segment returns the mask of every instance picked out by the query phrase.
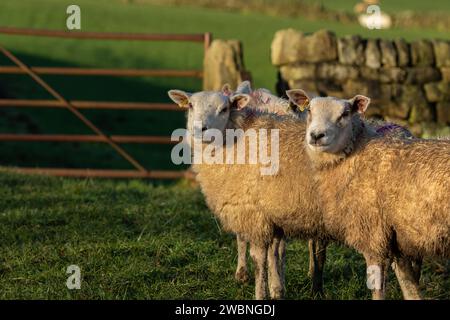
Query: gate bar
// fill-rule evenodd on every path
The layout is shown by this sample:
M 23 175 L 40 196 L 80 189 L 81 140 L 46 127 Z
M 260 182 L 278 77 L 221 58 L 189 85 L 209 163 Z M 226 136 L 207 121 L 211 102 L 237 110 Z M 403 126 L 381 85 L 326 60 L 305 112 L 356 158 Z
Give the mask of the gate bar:
M 76 116 L 87 126 L 98 135 L 104 138 L 110 146 L 116 150 L 119 154 L 131 163 L 134 167 L 140 171 L 144 172 L 148 171 L 146 169 L 122 148 L 107 136 L 89 120 L 82 114 L 68 101 L 57 92 L 27 66 L 23 63 L 16 57 L 10 52 L 6 49 L 0 46 L 0 51 L 17 65 L 24 70 L 39 84 L 54 97 L 58 100 L 65 104 L 67 108 Z
M 0 27 L 0 33 L 6 34 L 51 37 L 86 39 L 120 40 L 135 40 L 158 41 L 177 41 L 200 42 L 204 42 L 205 34 L 153 34 L 131 33 L 94 32 L 70 31 L 51 30 L 39 29 L 16 28 L 12 27 Z
M 174 111 L 184 112 L 186 110 L 173 103 L 155 103 L 133 102 L 117 102 L 95 101 L 83 101 L 71 100 L 70 102 L 76 109 L 108 109 L 131 110 L 151 110 Z M 23 99 L 0 99 L 0 107 L 22 107 L 45 108 L 66 108 L 66 106 L 63 102 L 55 100 Z
M 153 170 L 147 171 L 125 170 L 103 169 L 84 169 L 62 168 L 29 168 L 25 167 L 19 168 L 14 167 L 10 169 L 20 173 L 31 174 L 40 174 L 67 177 L 76 177 L 83 178 L 87 177 L 98 178 L 145 178 L 164 179 L 191 178 L 193 174 L 188 171 L 165 171 Z
M 120 76 L 131 77 L 138 76 L 161 77 L 182 77 L 203 78 L 203 72 L 199 70 L 187 70 L 155 69 L 118 69 L 96 68 L 85 68 L 63 67 L 30 67 L 31 70 L 37 74 L 46 75 L 71 75 L 80 76 L 84 75 L 101 76 Z M 26 74 L 27 72 L 20 68 L 12 66 L 0 66 L 0 74 Z
M 0 141 L 6 141 L 51 142 L 108 142 L 103 137 L 96 135 L 78 135 L 56 134 L 0 134 Z M 155 144 L 177 144 L 179 141 L 172 141 L 170 136 L 137 136 L 113 135 L 109 138 L 116 143 L 132 143 Z

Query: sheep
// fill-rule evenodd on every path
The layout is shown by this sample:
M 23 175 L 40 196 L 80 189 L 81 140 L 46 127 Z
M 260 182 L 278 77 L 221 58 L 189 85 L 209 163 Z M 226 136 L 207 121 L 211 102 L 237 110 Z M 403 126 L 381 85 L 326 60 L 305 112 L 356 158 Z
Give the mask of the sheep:
M 450 257 L 450 141 L 440 140 L 405 139 L 382 139 L 376 137 L 376 133 L 360 119 L 370 102 L 370 98 L 359 95 L 347 100 L 329 97 L 312 99 L 309 106 L 305 133 L 305 149 L 322 208 L 324 229 L 336 239 L 346 243 L 362 253 L 368 266 L 375 266 L 379 272 L 381 286 L 374 288 L 372 296 L 376 299 L 384 299 L 384 274 L 387 258 L 392 256 L 395 263 L 395 271 L 405 299 L 420 299 L 420 294 L 410 260 L 431 256 Z
M 301 111 L 296 104 L 292 103 L 288 100 L 278 97 L 272 94 L 269 90 L 264 88 L 260 88 L 253 90 L 249 81 L 244 81 L 236 88 L 235 94 L 239 93 L 248 94 L 251 98 L 251 99 L 246 106 L 248 108 L 254 109 L 265 112 L 278 114 L 279 115 L 289 115 L 297 117 L 301 117 Z M 227 85 L 225 85 L 223 91 L 226 87 L 227 89 Z
M 176 90 L 169 91 L 169 95 L 173 101 L 183 107 L 188 107 L 188 122 L 187 127 L 190 132 L 201 129 L 202 132 L 212 128 L 224 131 L 225 129 L 235 125 L 229 121 L 230 112 L 229 93 L 229 88 L 224 87 L 223 92 L 202 92 L 191 94 Z M 273 229 L 270 250 L 269 254 L 265 253 L 269 261 L 269 278 L 273 284 L 270 285 L 271 298 L 280 298 L 284 289 L 284 281 L 282 281 L 282 271 L 284 255 L 284 247 L 283 236 L 280 230 Z M 245 258 L 246 241 L 250 240 L 247 238 L 240 242 L 241 236 L 237 230 L 231 229 L 231 231 L 237 234 L 239 255 L 237 275 L 244 265 L 246 269 Z M 251 97 L 246 94 L 235 94 L 233 97 L 233 104 L 237 108 L 244 108 L 251 101 Z M 206 196 L 207 202 L 214 213 L 220 216 L 208 199 L 209 189 L 204 187 L 208 181 L 198 179 Z M 257 289 L 256 298 L 265 298 L 265 289 Z M 256 110 L 248 112 L 249 108 L 237 112 L 247 115 L 258 113 L 262 111 Z M 195 128 L 195 120 L 199 120 L 205 125 L 201 128 Z M 264 268 L 258 270 L 264 273 Z M 242 210 L 235 210 L 239 214 Z M 278 256 L 280 250 L 281 256 Z M 269 249 L 267 246 L 266 251 Z
M 234 94 L 242 93 L 247 94 L 251 97 L 245 107 L 254 110 L 265 112 L 274 113 L 280 115 L 290 115 L 296 117 L 301 117 L 301 112 L 296 104 L 271 94 L 269 90 L 262 88 L 253 90 L 249 81 L 243 81 L 237 88 Z M 247 242 L 241 239 L 237 234 L 238 262 L 237 269 L 235 275 L 236 280 L 240 282 L 246 282 L 248 279 L 247 263 L 246 262 Z M 283 288 L 284 288 L 285 253 L 286 247 L 286 242 L 283 236 L 273 249 L 278 257 L 279 263 L 279 270 Z M 313 276 L 320 273 L 321 269 L 320 269 L 309 275 L 313 278 L 313 292 L 321 292 L 321 277 Z M 224 85 L 222 92 L 227 95 L 231 95 L 233 94 L 228 85 Z M 320 279 L 320 283 L 319 285 L 316 279 Z M 269 260 L 271 264 L 273 260 Z
M 221 130 L 232 127 L 239 128 L 245 128 L 248 123 L 248 119 L 259 119 L 254 112 L 242 112 L 230 111 L 230 106 L 227 101 L 227 95 L 219 93 L 197 93 L 193 95 L 178 91 L 172 91 L 169 94 L 173 100 L 181 106 L 189 106 L 188 119 L 188 129 L 193 130 L 193 119 L 199 118 L 206 121 L 213 128 L 217 128 Z M 283 272 L 280 269 L 284 264 L 277 262 L 278 246 L 282 239 L 283 231 L 293 234 L 302 232 L 295 228 L 295 223 L 283 223 L 286 221 L 291 221 L 295 218 L 292 209 L 286 211 L 286 218 L 279 219 L 274 223 L 269 215 L 265 222 L 271 232 L 266 236 L 265 241 L 259 241 L 251 250 L 252 256 L 256 263 L 256 265 L 261 267 L 256 268 L 256 297 L 261 298 L 265 297 L 265 288 L 264 270 L 266 262 L 264 256 L 268 257 L 269 265 L 269 275 L 270 289 L 271 297 L 280 297 L 284 287 L 281 280 L 276 276 Z M 300 192 L 297 191 L 297 195 L 306 198 L 299 204 L 294 203 L 292 208 L 300 207 L 299 211 L 304 211 L 298 218 L 304 224 L 304 212 L 309 210 L 309 208 L 318 208 L 314 204 L 314 200 L 307 203 L 308 195 L 311 199 L 314 193 L 306 181 L 307 174 L 303 173 L 292 176 L 298 180 L 305 179 L 305 183 L 300 185 Z M 277 122 L 288 121 L 292 126 L 292 119 L 259 113 L 262 117 L 261 128 L 278 127 L 282 124 Z M 275 192 L 275 197 L 273 196 L 274 190 L 285 190 L 286 193 L 290 193 L 294 189 L 286 188 L 278 188 L 280 183 L 282 187 L 284 182 L 262 181 L 266 184 L 270 183 L 275 184 L 273 188 L 267 187 L 268 192 L 264 193 L 265 197 L 273 198 L 269 202 L 284 198 Z M 209 200 L 208 194 L 211 194 L 210 190 L 214 190 L 214 185 L 207 185 L 208 178 L 200 182 L 208 203 L 215 214 L 219 217 L 222 223 L 225 218 L 219 214 L 212 204 L 216 201 Z M 246 246 L 245 241 L 254 237 L 244 233 L 241 235 L 238 228 L 227 228 L 238 235 L 238 245 L 243 244 L 241 251 L 245 252 Z M 250 97 L 245 95 L 238 95 L 237 104 L 241 107 L 252 100 Z M 313 210 L 311 217 L 306 217 L 313 221 L 319 221 L 320 217 Z M 318 234 L 317 228 L 312 228 L 302 234 Z M 241 170 L 238 177 L 252 176 L 245 172 L 245 170 Z M 297 122 L 291 129 L 297 135 L 297 126 L 302 125 Z M 229 172 L 234 170 L 236 166 L 228 166 L 226 171 Z M 234 193 L 224 198 L 229 198 L 234 196 L 239 197 L 239 194 Z M 287 162 L 286 169 L 293 165 L 293 162 Z M 209 169 L 213 166 L 196 166 L 205 169 Z M 320 239 L 327 239 L 327 235 L 321 235 Z M 255 185 L 254 190 L 259 190 L 261 186 Z M 261 254 L 265 250 L 269 250 L 269 254 Z M 301 154 L 303 150 L 299 149 L 295 153 Z M 240 104 L 240 99 L 244 99 L 244 104 Z M 233 212 L 226 212 L 232 217 Z M 280 212 L 276 212 L 277 215 L 283 216 Z M 253 197 L 261 197 L 259 193 Z M 240 212 L 236 208 L 236 216 Z M 284 185 L 292 186 L 291 182 Z M 232 183 L 228 188 L 232 190 Z M 299 170 L 298 166 L 293 170 Z M 258 181 L 260 176 L 256 175 Z M 284 225 L 284 229 L 279 227 Z M 245 265 L 245 255 L 243 264 Z M 213 167 L 218 168 L 217 164 Z M 208 128 L 202 127 L 202 130 Z M 236 100 L 235 96 L 232 100 Z M 243 241 L 239 241 L 240 237 Z M 271 244 L 269 247 L 267 243 Z
M 313 293 L 322 293 L 323 275 L 323 270 L 326 258 L 326 249 L 328 242 L 321 239 L 310 239 L 308 243 L 309 251 L 309 274 L 313 281 Z M 370 129 L 374 136 L 380 137 L 402 139 L 413 139 L 414 137 L 412 133 L 406 128 L 393 123 L 384 121 L 379 119 L 362 119 L 366 127 Z M 286 95 L 289 99 L 290 103 L 297 106 L 297 109 L 303 111 L 305 107 L 311 99 L 311 95 L 300 89 L 292 89 L 286 91 Z M 412 267 L 414 271 L 416 282 L 419 282 L 422 260 L 420 259 L 416 259 L 412 262 Z M 395 262 L 393 262 L 393 268 L 395 268 Z
M 225 99 L 233 94 L 244 93 L 250 95 L 250 100 L 245 102 L 245 106 L 237 104 L 237 109 L 241 109 L 245 107 L 246 111 L 252 112 L 254 110 L 261 112 L 272 112 L 277 114 L 298 116 L 299 112 L 296 105 L 290 103 L 286 100 L 273 95 L 266 89 L 259 89 L 253 90 L 249 81 L 244 81 L 238 87 L 234 93 L 228 84 L 224 85 L 220 93 L 205 92 L 196 94 L 198 98 L 194 108 L 189 109 L 188 118 L 188 128 L 191 132 L 194 130 L 193 125 L 194 121 L 198 121 L 206 124 L 204 130 L 213 128 L 220 129 L 224 129 L 220 124 L 225 123 L 225 118 L 229 116 L 225 110 L 221 113 L 216 114 L 215 111 L 223 108 L 223 99 Z M 247 243 L 241 240 L 240 235 L 237 236 L 238 262 L 235 277 L 238 282 L 247 282 L 248 276 L 246 259 Z M 281 278 L 284 283 L 285 238 L 279 241 L 277 253 L 279 259 Z M 168 94 L 175 103 L 181 104 L 177 96 L 180 92 L 173 90 Z M 209 101 L 206 97 L 210 97 L 210 104 L 200 103 L 202 101 Z
M 286 117 L 270 114 L 261 114 L 255 117 L 251 114 L 240 113 L 231 117 L 232 123 L 243 129 L 262 129 L 271 128 L 280 130 L 280 154 L 293 153 L 294 157 L 281 157 L 280 162 L 279 172 L 273 176 L 260 176 L 260 164 L 228 165 L 224 164 L 202 165 L 195 164 L 194 169 L 208 205 L 219 219 L 224 229 L 240 235 L 242 239 L 250 243 L 250 254 L 255 264 L 255 295 L 257 299 L 265 299 L 265 269 L 268 262 L 269 268 L 269 287 L 272 297 L 277 288 L 281 289 L 281 284 L 273 283 L 277 277 L 272 275 L 279 273 L 277 264 L 270 261 L 270 257 L 275 255 L 274 249 L 274 240 L 279 239 L 283 234 L 292 235 L 299 234 L 306 237 L 317 237 L 315 226 L 320 224 L 320 215 L 317 211 L 319 207 L 310 199 L 313 198 L 312 184 L 305 177 L 305 168 L 301 165 L 306 159 L 302 147 L 298 142 L 298 127 L 304 127 L 304 123 L 292 117 Z

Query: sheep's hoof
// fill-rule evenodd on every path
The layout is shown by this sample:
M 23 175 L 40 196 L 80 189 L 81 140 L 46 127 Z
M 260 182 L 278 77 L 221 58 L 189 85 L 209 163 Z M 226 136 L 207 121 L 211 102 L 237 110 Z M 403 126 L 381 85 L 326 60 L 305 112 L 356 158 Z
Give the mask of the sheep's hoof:
M 235 274 L 235 278 L 237 282 L 241 283 L 245 283 L 249 281 L 249 278 L 247 270 L 242 268 L 242 269 L 237 270 Z
M 313 285 L 311 291 L 313 299 L 314 298 L 323 299 L 325 296 L 322 285 Z
M 271 299 L 275 300 L 279 300 L 283 299 L 284 294 L 283 293 L 284 290 L 281 288 L 271 288 L 270 291 L 270 295 Z

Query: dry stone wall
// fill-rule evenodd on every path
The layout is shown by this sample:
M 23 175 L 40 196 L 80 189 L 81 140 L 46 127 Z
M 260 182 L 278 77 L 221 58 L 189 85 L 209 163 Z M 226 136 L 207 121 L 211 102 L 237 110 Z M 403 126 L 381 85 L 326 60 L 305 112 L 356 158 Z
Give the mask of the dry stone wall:
M 206 52 L 204 62 L 204 75 L 203 86 L 204 90 L 220 90 L 224 84 L 229 83 L 232 88 L 236 88 L 241 81 L 246 80 L 250 80 L 251 76 L 249 72 L 245 69 L 243 58 L 242 43 L 236 40 L 226 40 L 218 39 L 213 41 L 211 45 Z
M 368 110 L 368 115 L 380 117 L 408 126 L 416 135 L 438 134 L 442 132 L 449 132 L 450 118 L 450 42 L 442 40 L 420 40 L 409 43 L 402 39 L 391 40 L 365 39 L 355 35 L 338 38 L 330 31 L 322 30 L 310 35 L 291 29 L 276 32 L 271 48 L 272 63 L 279 69 L 277 88 L 278 94 L 283 95 L 287 88 L 301 88 L 314 94 L 324 96 L 329 95 L 348 99 L 356 94 L 363 94 L 371 97 L 373 102 Z

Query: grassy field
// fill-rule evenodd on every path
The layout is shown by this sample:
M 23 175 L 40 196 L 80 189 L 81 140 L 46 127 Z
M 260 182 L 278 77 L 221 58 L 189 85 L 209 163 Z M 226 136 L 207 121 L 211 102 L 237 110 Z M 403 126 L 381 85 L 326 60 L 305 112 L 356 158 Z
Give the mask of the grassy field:
M 253 280 L 243 286 L 234 282 L 236 251 L 234 238 L 220 230 L 216 221 L 206 207 L 200 192 L 183 182 L 171 185 L 157 186 L 138 181 L 119 182 L 86 180 L 74 180 L 12 174 L 0 171 L 0 299 L 217 299 L 251 299 L 253 295 Z M 363 259 L 351 249 L 333 245 L 328 249 L 325 276 L 326 299 L 366 299 L 371 296 L 365 286 L 365 271 Z M 310 281 L 307 275 L 308 258 L 307 247 L 303 241 L 291 241 L 287 247 L 287 299 L 310 299 Z M 422 276 L 421 284 L 427 298 L 450 299 L 450 280 L 438 262 L 426 262 Z M 69 290 L 66 286 L 66 268 L 73 263 L 81 268 L 82 281 L 80 290 Z M 391 271 L 387 298 L 400 299 L 401 294 Z
M 206 207 L 201 193 L 182 182 L 171 184 L 151 184 L 141 181 L 72 180 L 10 174 L 0 171 L 0 298 L 107 299 L 250 299 L 253 295 L 253 284 L 239 285 L 233 279 L 236 257 L 235 238 L 222 232 Z M 357 33 L 368 37 L 417 39 L 422 38 L 450 38 L 448 33 L 422 29 L 371 31 L 352 25 L 269 16 L 255 13 L 234 13 L 194 7 L 178 7 L 132 4 L 126 4 L 118 0 L 78 0 L 82 13 L 82 31 L 189 33 L 212 32 L 215 38 L 238 39 L 243 42 L 247 68 L 252 72 L 256 86 L 274 89 L 276 71 L 270 62 L 270 44 L 276 30 L 291 27 L 310 33 L 325 27 L 341 35 Z M 199 44 L 83 41 L 7 36 L 1 35 L 0 43 L 31 65 L 46 66 L 62 66 L 189 69 L 202 67 L 202 48 Z M 55 76 L 44 78 L 68 99 L 99 100 L 168 101 L 166 91 L 173 88 L 195 91 L 201 89 L 201 81 L 191 79 L 73 77 L 68 78 Z M 2 143 L 0 165 L 129 168 L 128 164 L 104 145 L 41 143 Z M 326 299 L 367 299 L 370 295 L 365 286 L 364 260 L 350 249 L 334 245 L 329 249 L 325 280 Z M 174 128 L 184 127 L 185 118 L 182 113 L 156 112 L 82 111 L 95 123 L 108 133 L 121 134 L 170 134 Z M 6 26 L 53 29 L 65 29 L 66 9 L 72 1 L 58 0 L 1 0 L 0 5 L 0 25 Z M 0 133 L 90 133 L 65 110 L 40 110 L 0 108 Z M 310 299 L 310 281 L 307 276 L 307 248 L 302 241 L 291 241 L 288 248 L 287 281 L 287 299 Z M 450 299 L 450 280 L 439 262 L 427 262 L 423 271 L 422 287 L 428 298 Z M 45 92 L 25 77 L 0 75 L 0 95 L 16 98 L 49 98 Z M 126 149 L 151 169 L 173 169 L 169 156 L 170 147 L 143 145 L 125 145 Z M 66 269 L 71 263 L 81 267 L 83 280 L 81 290 L 68 290 L 65 285 L 67 277 Z M 391 274 L 388 298 L 401 298 L 398 287 Z M 0 65 L 11 63 L 0 56 Z
M 394 38 L 403 37 L 409 40 L 421 38 L 449 38 L 449 34 L 433 30 L 417 29 L 366 30 L 357 25 L 343 25 L 334 22 L 312 21 L 302 18 L 291 18 L 268 16 L 255 13 L 235 13 L 195 7 L 160 6 L 145 4 L 126 4 L 118 0 L 81 0 L 76 3 L 81 6 L 82 31 L 189 33 L 212 32 L 215 38 L 238 39 L 243 42 L 247 68 L 252 72 L 255 86 L 273 89 L 276 79 L 276 69 L 270 64 L 270 45 L 274 34 L 277 30 L 292 27 L 309 33 L 325 27 L 341 35 L 356 33 L 370 37 Z M 64 66 L 196 69 L 202 67 L 202 45 L 182 43 L 103 42 L 5 36 L 0 36 L 0 43 L 32 65 L 47 66 Z M 70 99 L 100 100 L 169 101 L 165 91 L 173 87 L 193 91 L 201 89 L 201 81 L 193 79 L 73 77 L 51 76 L 44 78 L 65 96 Z M 50 143 L 2 143 L 3 154 L 0 160 L 1 165 L 48 166 L 107 168 L 129 168 L 128 164 L 106 146 Z M 108 111 L 84 111 L 90 119 L 108 133 L 121 134 L 156 134 L 167 135 L 175 128 L 184 127 L 183 113 L 166 112 Z M 61 133 L 90 133 L 84 126 L 65 110 L 37 110 L 1 108 L 0 113 L 0 132 Z M 71 2 L 63 0 L 43 0 L 38 2 L 30 0 L 3 0 L 0 4 L 0 25 L 9 26 L 54 29 L 65 29 L 66 9 Z M 154 169 L 173 169 L 169 156 L 170 146 L 126 145 L 124 147 L 147 167 Z M 0 78 L 0 91 L 12 97 L 35 98 L 48 98 L 47 94 L 25 76 L 2 76 Z M 0 64 L 11 64 L 3 58 L 0 58 Z
M 419 0 L 381 0 L 379 4 L 381 10 L 385 11 L 389 13 L 397 13 L 400 11 L 408 11 L 431 12 L 445 12 L 450 11 L 450 2 L 446 0 L 425 1 Z M 352 12 L 355 4 L 363 1 L 353 0 L 341 0 L 337 1 L 331 0 L 306 0 L 306 2 L 313 3 L 321 3 L 325 7 L 334 10 L 339 10 L 343 11 Z

